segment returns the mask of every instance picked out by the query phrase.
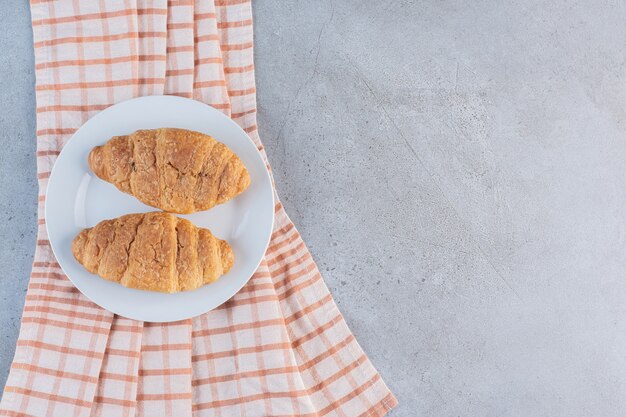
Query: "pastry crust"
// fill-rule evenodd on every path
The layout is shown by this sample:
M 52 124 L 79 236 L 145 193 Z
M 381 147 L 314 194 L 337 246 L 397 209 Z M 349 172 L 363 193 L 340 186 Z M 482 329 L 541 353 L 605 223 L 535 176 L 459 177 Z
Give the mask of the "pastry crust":
M 228 243 L 214 237 L 209 230 L 197 227 L 187 220 L 179 218 L 169 213 L 153 212 L 152 213 L 130 214 L 115 219 L 102 221 L 94 227 L 85 229 L 73 240 L 72 251 L 75 258 L 90 272 L 110 281 L 116 282 L 130 288 L 171 293 L 196 289 L 203 285 L 211 283 L 230 270 L 234 261 L 234 255 Z
M 115 185 L 119 190 L 132 195 L 144 203 L 168 212 L 185 213 L 207 210 L 216 205 L 226 202 L 244 191 L 250 185 L 250 176 L 241 159 L 225 145 L 204 134 L 188 130 L 172 128 L 162 128 L 151 130 L 139 130 L 129 135 L 113 137 L 104 145 L 95 147 L 90 153 L 88 161 L 92 170 L 98 177 Z

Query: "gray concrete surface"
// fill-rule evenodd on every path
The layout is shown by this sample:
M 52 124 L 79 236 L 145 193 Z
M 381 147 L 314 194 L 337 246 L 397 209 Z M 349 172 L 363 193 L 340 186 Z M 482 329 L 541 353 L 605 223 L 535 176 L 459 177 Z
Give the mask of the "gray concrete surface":
M 30 270 L 36 242 L 37 202 L 38 187 L 36 178 L 35 141 L 35 110 L 33 49 L 29 7 L 26 1 L 12 2 L 0 2 L 0 98 L 0 270 L 2 274 L 0 278 L 0 386 L 4 387 L 10 364 L 13 358 Z
M 626 412 L 626 73 L 625 69 L 626 5 L 622 2 L 526 1 L 297 1 L 255 0 L 256 59 L 261 131 L 284 204 L 304 236 L 352 330 L 401 403 L 392 417 L 429 416 L 623 416 Z M 26 6 L 0 5 L 1 32 L 0 175 L 0 268 L 6 272 L 1 289 L 1 383 L 11 358 L 34 241 L 35 201 L 31 40 Z

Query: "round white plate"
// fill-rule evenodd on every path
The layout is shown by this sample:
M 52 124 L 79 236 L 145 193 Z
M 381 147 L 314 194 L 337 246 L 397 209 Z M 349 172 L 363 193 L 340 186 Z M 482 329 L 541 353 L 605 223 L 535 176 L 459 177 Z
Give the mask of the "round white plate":
M 202 314 L 222 304 L 240 290 L 256 270 L 266 251 L 272 230 L 274 217 L 274 204 L 271 180 L 263 160 L 256 146 L 238 125 L 218 110 L 197 101 L 173 96 L 147 96 L 123 102 L 108 108 L 87 121 L 73 136 L 64 147 L 53 168 L 48 184 L 45 209 L 46 226 L 53 251 L 63 271 L 80 291 L 98 305 L 121 316 L 143 321 L 158 322 L 177 321 Z M 207 228 L 217 237 L 228 241 L 235 253 L 235 261 L 231 271 L 216 282 L 193 291 L 169 294 L 129 289 L 89 273 L 74 258 L 71 251 L 72 240 L 84 228 L 95 226 L 101 220 L 115 218 L 128 213 L 139 213 L 157 210 L 118 190 L 115 186 L 96 177 L 88 166 L 87 157 L 93 147 L 103 144 L 113 136 L 129 134 L 139 129 L 148 129 L 161 127 L 183 128 L 208 134 L 228 146 L 242 159 L 251 176 L 251 184 L 246 191 L 232 200 L 209 210 L 188 215 L 178 215 L 192 221 L 196 226 Z

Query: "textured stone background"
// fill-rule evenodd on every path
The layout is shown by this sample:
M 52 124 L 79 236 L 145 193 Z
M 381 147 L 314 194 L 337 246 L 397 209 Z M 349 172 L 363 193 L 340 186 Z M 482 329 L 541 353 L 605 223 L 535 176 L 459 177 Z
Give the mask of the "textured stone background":
M 299 1 L 255 0 L 256 57 L 260 127 L 284 204 L 306 240 L 352 330 L 401 403 L 392 417 L 433 416 L 623 416 L 626 412 L 626 70 L 626 2 L 530 1 Z M 0 89 L 3 99 L 0 105 L 0 270 L 5 271 L 0 288 L 0 384 L 4 379 L 12 356 L 34 244 L 36 198 L 32 50 L 27 4 L 0 4 Z

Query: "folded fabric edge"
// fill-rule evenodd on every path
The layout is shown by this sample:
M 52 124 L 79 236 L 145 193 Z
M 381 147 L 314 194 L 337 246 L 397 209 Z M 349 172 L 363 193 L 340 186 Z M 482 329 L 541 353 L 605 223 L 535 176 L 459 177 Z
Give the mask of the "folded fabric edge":
M 393 393 L 389 392 L 388 395 L 376 404 L 368 411 L 359 417 L 382 417 L 398 405 L 398 401 Z

